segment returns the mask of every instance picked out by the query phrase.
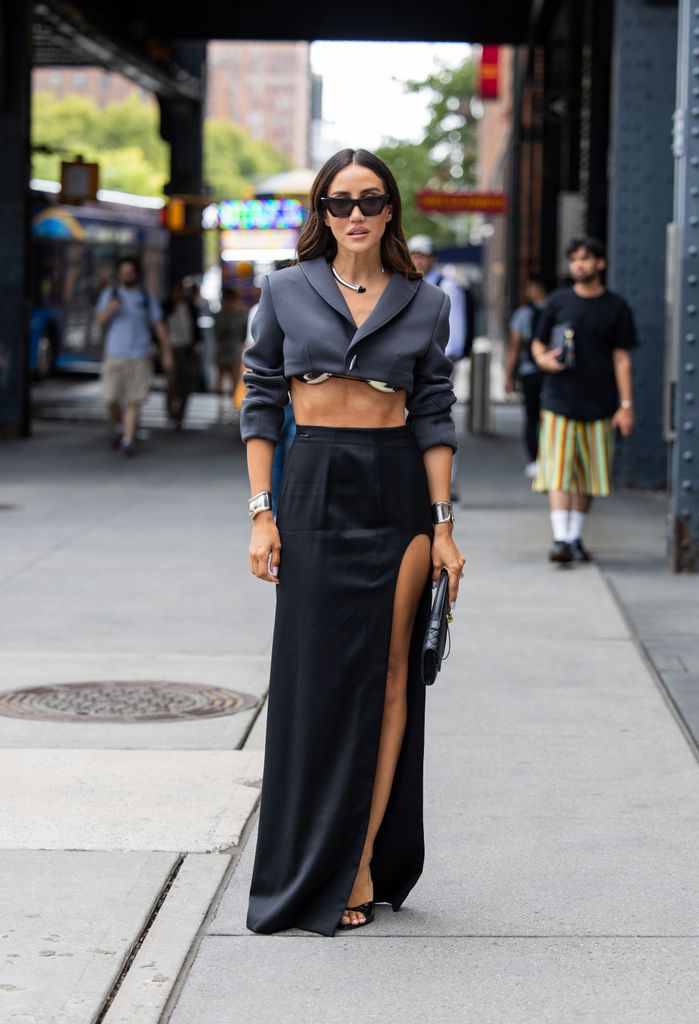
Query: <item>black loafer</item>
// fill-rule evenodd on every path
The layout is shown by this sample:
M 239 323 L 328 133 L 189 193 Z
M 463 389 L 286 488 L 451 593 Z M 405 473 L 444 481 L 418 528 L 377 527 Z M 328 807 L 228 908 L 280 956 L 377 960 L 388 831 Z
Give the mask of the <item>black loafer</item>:
M 337 928 L 341 930 L 353 930 L 372 923 L 375 917 L 375 904 L 373 900 L 360 905 L 346 908 L 346 911 L 352 911 L 364 914 L 365 920 L 362 922 L 354 924 L 346 924 L 338 923 Z
M 574 561 L 583 562 L 588 562 L 592 561 L 592 557 L 587 549 L 583 546 L 582 541 L 579 539 L 572 542 L 570 545 L 572 556 Z
M 552 546 L 549 551 L 549 561 L 560 563 L 568 563 L 573 561 L 573 554 L 570 543 L 563 541 L 554 541 Z

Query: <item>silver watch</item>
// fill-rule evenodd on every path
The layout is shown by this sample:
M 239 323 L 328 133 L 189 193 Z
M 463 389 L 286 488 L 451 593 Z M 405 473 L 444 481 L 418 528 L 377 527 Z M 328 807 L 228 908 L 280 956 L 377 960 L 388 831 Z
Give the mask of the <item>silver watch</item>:
M 249 518 L 252 520 L 260 512 L 272 509 L 272 496 L 270 491 L 263 491 L 255 495 L 248 500 Z
M 454 523 L 453 505 L 451 502 L 439 501 L 432 504 L 432 524 L 437 525 L 446 522 Z

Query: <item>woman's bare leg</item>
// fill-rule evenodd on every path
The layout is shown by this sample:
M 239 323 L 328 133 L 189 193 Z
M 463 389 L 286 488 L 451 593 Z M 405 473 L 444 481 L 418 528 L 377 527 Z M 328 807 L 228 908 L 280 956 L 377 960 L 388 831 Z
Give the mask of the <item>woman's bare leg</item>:
M 410 645 L 418 605 L 431 571 L 431 539 L 426 535 L 417 535 L 408 545 L 402 559 L 395 590 L 384 709 L 368 830 L 358 872 L 347 905 L 356 906 L 373 899 L 373 888 L 370 869 L 374 842 L 386 810 L 402 745 L 407 719 L 407 682 Z M 358 924 L 364 921 L 364 914 L 345 911 L 341 919 L 342 924 Z

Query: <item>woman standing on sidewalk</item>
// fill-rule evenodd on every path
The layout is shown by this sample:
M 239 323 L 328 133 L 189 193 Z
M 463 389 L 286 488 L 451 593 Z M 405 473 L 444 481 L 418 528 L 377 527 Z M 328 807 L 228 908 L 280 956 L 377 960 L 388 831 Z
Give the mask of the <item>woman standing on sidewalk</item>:
M 400 194 L 390 168 L 367 150 L 344 150 L 332 156 L 318 173 L 311 192 L 309 218 L 298 241 L 298 263 L 265 279 L 253 329 L 254 345 L 244 354 L 246 391 L 240 428 L 247 447 L 253 524 L 250 571 L 278 587 L 271 669 L 263 791 L 248 918 L 249 928 L 266 934 L 296 926 L 327 935 L 371 922 L 376 900 L 398 909 L 421 874 L 424 854 L 422 800 L 425 695 L 420 673 L 420 650 L 430 604 L 430 580 L 449 570 L 451 603 L 455 602 L 464 561 L 452 538 L 453 516 L 449 501 L 451 460 L 456 444 L 451 412 L 454 396 L 444 349 L 449 333 L 449 297 L 420 278 L 410 259 L 401 226 Z M 285 466 L 276 524 L 270 508 L 272 458 L 290 393 L 298 426 Z

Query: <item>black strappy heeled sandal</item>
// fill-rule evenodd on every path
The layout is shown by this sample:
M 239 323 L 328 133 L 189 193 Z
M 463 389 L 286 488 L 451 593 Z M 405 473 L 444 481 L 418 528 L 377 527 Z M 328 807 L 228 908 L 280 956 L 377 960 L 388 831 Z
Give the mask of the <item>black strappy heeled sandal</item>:
M 357 906 L 351 907 L 346 907 L 345 912 L 353 911 L 364 914 L 365 918 L 363 922 L 352 924 L 346 924 L 338 923 L 337 928 L 341 930 L 351 930 L 365 926 L 373 922 L 375 917 L 375 904 L 373 900 Z

